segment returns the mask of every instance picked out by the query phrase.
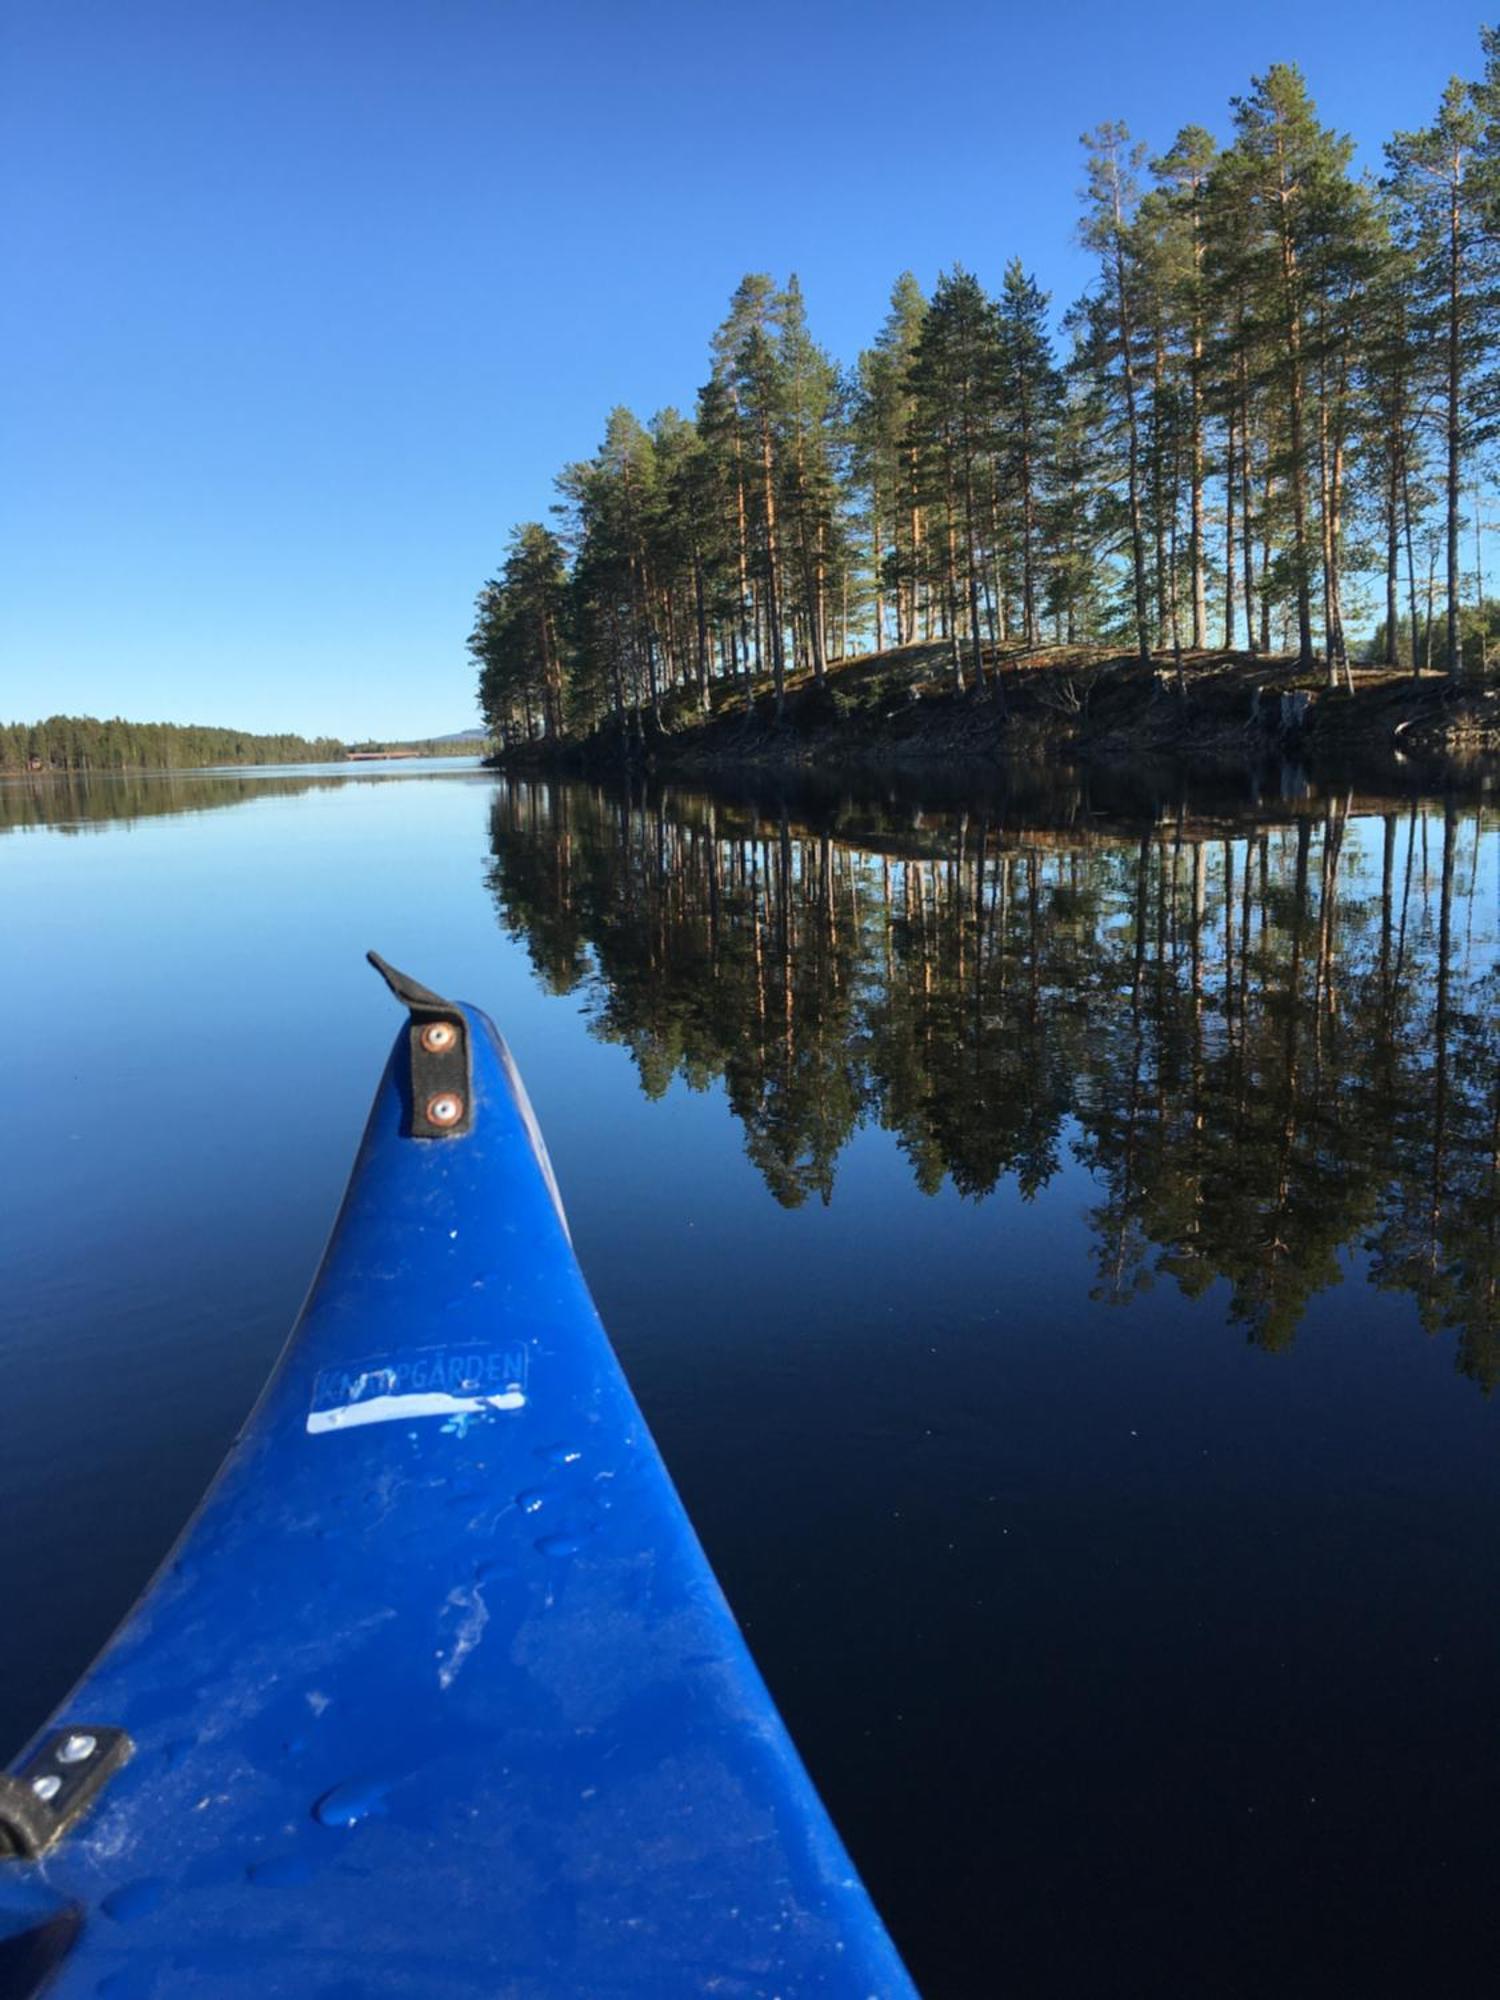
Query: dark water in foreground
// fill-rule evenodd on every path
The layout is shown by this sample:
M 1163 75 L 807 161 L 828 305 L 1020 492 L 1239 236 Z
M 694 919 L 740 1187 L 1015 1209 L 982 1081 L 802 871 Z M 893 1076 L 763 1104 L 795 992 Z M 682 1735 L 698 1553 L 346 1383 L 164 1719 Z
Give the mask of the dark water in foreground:
M 591 1283 L 652 1426 L 789 1723 L 927 1995 L 1488 1993 L 1500 1923 L 1493 1886 L 1500 1783 L 1500 814 L 1478 803 L 1348 794 L 1254 807 L 1191 799 L 1155 811 L 1067 789 L 955 806 L 635 796 L 496 780 L 439 772 L 0 784 L 10 1061 L 0 1238 L 0 1754 L 16 1747 L 108 1631 L 179 1527 L 260 1385 L 315 1263 L 397 1017 L 360 957 L 367 944 L 500 1020 L 537 1103 Z

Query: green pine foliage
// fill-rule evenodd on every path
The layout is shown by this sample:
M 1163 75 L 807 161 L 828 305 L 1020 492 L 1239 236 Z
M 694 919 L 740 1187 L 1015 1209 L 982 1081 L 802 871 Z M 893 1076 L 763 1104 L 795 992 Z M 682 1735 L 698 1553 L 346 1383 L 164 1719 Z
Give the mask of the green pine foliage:
M 0 771 L 109 771 L 180 770 L 232 765 L 270 765 L 331 761 L 344 757 L 344 745 L 333 738 L 309 740 L 294 734 L 265 735 L 220 728 L 55 715 L 37 723 L 0 723 Z
M 735 703 L 779 716 L 788 690 L 849 655 L 941 641 L 955 690 L 1005 703 L 1007 681 L 1047 646 L 1123 645 L 1145 664 L 1223 649 L 1320 663 L 1330 687 L 1352 686 L 1355 657 L 1389 669 L 1489 672 L 1488 650 L 1469 639 L 1484 590 L 1482 474 L 1500 412 L 1500 31 L 1483 31 L 1481 76 L 1449 83 L 1430 125 L 1392 137 L 1383 180 L 1353 172 L 1351 142 L 1325 125 L 1297 67 L 1274 64 L 1230 104 L 1222 137 L 1187 123 L 1156 158 L 1118 122 L 1086 134 L 1080 239 L 1096 266 L 1086 294 L 1060 314 L 1017 261 L 1002 268 L 997 286 L 955 265 L 927 296 L 909 271 L 897 279 L 884 325 L 847 371 L 817 343 L 797 277 L 745 276 L 712 340 L 693 414 L 612 412 L 597 453 L 558 475 L 555 528 L 525 524 L 480 597 L 472 639 L 486 721 L 501 746 L 612 731 L 628 743 Z

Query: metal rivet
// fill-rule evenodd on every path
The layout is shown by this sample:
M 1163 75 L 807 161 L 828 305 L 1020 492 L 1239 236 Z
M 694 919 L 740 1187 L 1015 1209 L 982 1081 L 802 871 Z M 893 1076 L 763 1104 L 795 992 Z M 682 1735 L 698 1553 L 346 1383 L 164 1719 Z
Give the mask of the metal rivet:
M 62 1779 L 54 1773 L 40 1776 L 32 1781 L 32 1789 L 36 1797 L 44 1803 L 49 1803 L 56 1798 L 62 1787 Z
M 426 1116 L 429 1123 L 441 1127 L 456 1125 L 463 1116 L 464 1104 L 463 1098 L 455 1093 L 441 1093 L 429 1099 L 426 1106 Z
M 59 1763 L 72 1764 L 88 1761 L 97 1748 L 97 1738 L 90 1733 L 76 1732 L 69 1735 L 57 1749 L 55 1754 Z
M 452 1048 L 457 1039 L 457 1031 L 451 1023 L 444 1021 L 436 1021 L 428 1024 L 421 1030 L 420 1041 L 423 1048 L 430 1053 L 437 1054 L 443 1053 Z

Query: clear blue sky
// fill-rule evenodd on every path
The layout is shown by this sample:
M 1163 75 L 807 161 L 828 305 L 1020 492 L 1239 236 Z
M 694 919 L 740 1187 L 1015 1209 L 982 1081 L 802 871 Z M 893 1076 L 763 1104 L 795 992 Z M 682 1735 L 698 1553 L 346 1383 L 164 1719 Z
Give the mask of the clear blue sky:
M 986 4 L 567 0 L 0 0 L 0 397 L 0 718 L 69 710 L 385 736 L 475 721 L 466 636 L 473 597 L 516 519 L 545 514 L 556 467 L 593 449 L 609 406 L 691 405 L 712 328 L 745 269 L 800 273 L 818 337 L 846 360 L 873 335 L 894 275 L 909 265 L 925 284 L 956 259 L 992 282 L 1018 253 L 1063 304 L 1086 275 L 1072 241 L 1081 131 L 1114 116 L 1158 148 L 1186 121 L 1226 132 L 1229 97 L 1272 60 L 1300 61 L 1323 112 L 1374 166 L 1389 129 L 1426 122 L 1448 75 L 1476 73 L 1478 14 L 1446 0 L 1320 0 L 1320 4 Z

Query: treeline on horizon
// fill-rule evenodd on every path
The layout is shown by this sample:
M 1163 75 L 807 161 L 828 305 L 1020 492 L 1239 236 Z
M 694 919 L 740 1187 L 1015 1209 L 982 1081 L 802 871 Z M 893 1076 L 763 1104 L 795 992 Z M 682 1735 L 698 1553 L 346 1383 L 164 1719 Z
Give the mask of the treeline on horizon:
M 1080 234 L 1097 274 L 1053 335 L 1048 295 L 1012 260 L 994 297 L 963 267 L 944 272 L 929 297 L 904 273 L 874 343 L 844 370 L 813 339 L 798 281 L 746 276 L 711 342 L 711 369 L 690 418 L 668 407 L 646 423 L 617 407 L 595 456 L 558 474 L 555 528 L 534 520 L 515 527 L 500 572 L 481 589 L 471 640 L 485 718 L 500 743 L 672 723 L 731 686 L 780 710 L 788 677 L 808 673 L 820 684 L 831 660 L 921 640 L 945 640 L 953 687 L 1006 695 L 999 663 L 1048 644 L 1124 647 L 1141 660 L 1203 648 L 1287 653 L 1349 685 L 1353 628 L 1374 629 L 1362 652 L 1375 665 L 1461 674 L 1489 669 L 1479 490 L 1500 404 L 1500 30 L 1481 30 L 1481 77 L 1450 82 L 1428 125 L 1390 138 L 1380 177 L 1351 172 L 1352 143 L 1323 124 L 1298 68 L 1277 64 L 1233 102 L 1229 144 L 1191 123 L 1154 159 L 1117 123 L 1086 134 Z
M 0 723 L 0 771 L 82 771 L 188 769 L 219 765 L 251 765 L 335 760 L 344 756 L 344 744 L 334 739 L 309 739 L 290 733 L 268 735 L 207 726 L 131 722 L 118 718 L 55 716 L 33 723 Z

